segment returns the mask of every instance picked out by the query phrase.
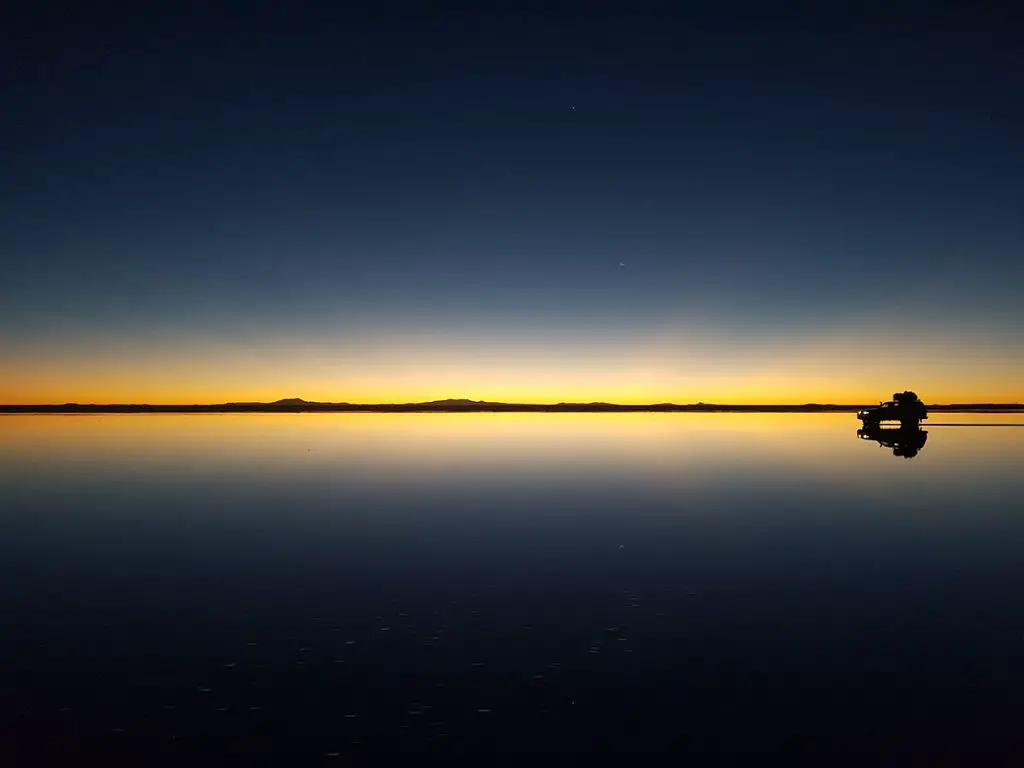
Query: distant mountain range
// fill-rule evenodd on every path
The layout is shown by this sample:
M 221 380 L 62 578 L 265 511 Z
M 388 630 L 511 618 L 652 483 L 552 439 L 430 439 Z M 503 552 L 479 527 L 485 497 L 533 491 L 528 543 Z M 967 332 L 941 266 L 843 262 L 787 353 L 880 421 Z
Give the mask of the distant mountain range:
M 267 403 L 259 402 L 231 402 L 219 404 L 165 405 L 137 404 L 91 404 L 69 403 L 57 405 L 0 405 L 0 413 L 132 413 L 141 412 L 172 413 L 281 412 L 285 413 L 308 412 L 636 412 L 781 412 L 854 412 L 869 405 L 825 404 L 811 403 L 800 405 L 740 405 L 699 403 L 691 404 L 662 403 L 638 405 L 628 405 L 603 402 L 540 404 L 492 402 L 467 399 L 448 399 L 414 403 L 367 404 L 307 401 L 300 398 L 286 398 Z M 1024 404 L 944 404 L 927 406 L 930 412 L 952 412 L 995 413 L 1024 412 Z

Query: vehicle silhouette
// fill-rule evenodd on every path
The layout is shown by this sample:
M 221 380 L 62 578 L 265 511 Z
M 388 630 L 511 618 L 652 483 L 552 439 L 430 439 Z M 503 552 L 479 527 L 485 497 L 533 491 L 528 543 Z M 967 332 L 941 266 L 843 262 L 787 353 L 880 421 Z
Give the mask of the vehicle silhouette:
M 904 427 L 917 427 L 921 421 L 928 418 L 925 405 L 913 391 L 905 391 L 901 393 L 894 393 L 892 401 L 882 403 L 878 406 L 864 409 L 857 413 L 858 418 L 863 422 L 865 428 L 876 427 L 883 422 L 898 422 Z

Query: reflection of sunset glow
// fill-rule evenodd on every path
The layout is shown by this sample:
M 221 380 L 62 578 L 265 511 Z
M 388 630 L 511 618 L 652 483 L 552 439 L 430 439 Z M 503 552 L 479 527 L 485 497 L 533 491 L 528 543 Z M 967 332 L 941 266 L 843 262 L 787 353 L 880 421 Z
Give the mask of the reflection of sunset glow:
M 824 486 L 870 500 L 876 489 L 862 479 L 927 471 L 930 483 L 965 482 L 997 472 L 1012 473 L 1024 458 L 1024 443 L 1019 429 L 934 428 L 924 452 L 911 463 L 893 459 L 890 451 L 856 437 L 856 420 L 849 414 L 214 414 L 24 415 L 0 416 L 0 483 L 36 475 L 40 466 L 59 466 L 64 474 L 90 484 L 129 473 L 138 480 L 159 484 L 173 478 L 220 484 L 228 477 L 244 478 L 246 487 L 313 483 L 340 498 L 367 486 L 414 487 L 447 484 L 462 487 L 490 481 L 542 490 L 547 479 L 569 472 L 589 485 L 647 483 L 676 489 L 682 504 L 691 490 L 717 484 L 736 488 L 755 481 L 765 487 L 796 482 L 799 487 Z M 970 415 L 971 423 L 1020 423 L 1020 416 Z

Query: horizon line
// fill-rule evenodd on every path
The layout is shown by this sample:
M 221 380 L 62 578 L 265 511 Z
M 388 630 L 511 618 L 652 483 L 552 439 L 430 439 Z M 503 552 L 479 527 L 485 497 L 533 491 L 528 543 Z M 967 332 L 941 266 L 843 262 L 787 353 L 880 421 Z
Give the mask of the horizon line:
M 227 401 L 215 403 L 160 403 L 128 402 L 106 403 L 68 401 L 61 403 L 0 404 L 0 410 L 5 412 L 58 411 L 62 409 L 78 409 L 94 411 L 121 409 L 148 409 L 157 411 L 225 409 L 235 411 L 270 409 L 293 410 L 315 409 L 326 410 L 370 410 L 427 408 L 431 410 L 484 410 L 505 409 L 536 410 L 559 409 L 588 410 L 608 409 L 638 411 L 676 409 L 680 410 L 723 409 L 746 411 L 761 409 L 779 410 L 792 409 L 818 409 L 849 410 L 873 406 L 877 403 L 839 403 L 824 401 L 806 401 L 802 403 L 762 403 L 742 404 L 698 401 L 689 403 L 666 401 L 647 403 L 618 403 L 610 401 L 587 401 L 527 402 L 477 400 L 466 398 L 450 398 L 421 401 L 358 403 L 346 401 L 315 401 L 292 397 L 268 401 Z M 976 402 L 936 403 L 926 407 L 939 409 L 962 408 L 1024 409 L 1024 404 L 1017 402 Z

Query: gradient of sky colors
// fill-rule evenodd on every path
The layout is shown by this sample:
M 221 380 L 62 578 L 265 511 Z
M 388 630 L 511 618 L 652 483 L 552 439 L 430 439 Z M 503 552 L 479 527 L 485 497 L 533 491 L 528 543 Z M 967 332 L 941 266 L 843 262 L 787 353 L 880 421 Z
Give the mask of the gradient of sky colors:
M 487 4 L 279 3 L 129 5 L 121 9 L 85 3 L 44 5 L 7 16 L 1 28 L 6 108 L 0 118 L 0 402 L 210 402 L 288 398 L 379 402 L 463 397 L 525 401 L 872 402 L 909 386 L 930 402 L 1024 401 L 1024 59 L 1019 51 L 1020 13 L 992 3 L 897 3 L 898 10 L 818 4 L 512 4 L 496 11 Z

